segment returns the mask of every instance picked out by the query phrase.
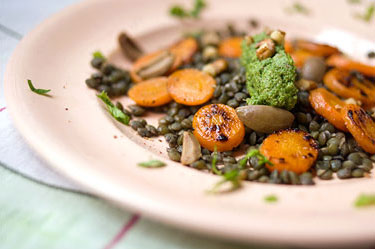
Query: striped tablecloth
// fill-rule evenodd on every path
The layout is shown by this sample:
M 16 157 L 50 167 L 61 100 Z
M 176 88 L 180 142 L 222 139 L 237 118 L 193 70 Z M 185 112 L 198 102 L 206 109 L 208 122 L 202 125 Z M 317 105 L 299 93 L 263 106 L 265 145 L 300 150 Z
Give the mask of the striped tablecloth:
M 244 248 L 260 248 L 260 246 L 245 246 L 203 237 L 145 219 L 141 215 L 121 210 L 96 197 L 52 170 L 26 145 L 23 139 L 13 126 L 7 109 L 3 90 L 5 65 L 17 44 L 25 34 L 44 19 L 68 5 L 72 4 L 75 0 L 55 0 L 51 1 L 35 0 L 0 0 L 0 74 L 1 78 L 0 93 L 0 249 L 49 248 L 73 249 L 100 248 L 164 249 L 175 248 L 197 249 Z

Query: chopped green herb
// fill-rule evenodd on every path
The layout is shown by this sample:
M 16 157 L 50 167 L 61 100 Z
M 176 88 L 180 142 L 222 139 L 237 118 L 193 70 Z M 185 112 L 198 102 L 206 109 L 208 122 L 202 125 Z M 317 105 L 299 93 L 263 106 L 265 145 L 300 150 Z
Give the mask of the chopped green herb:
M 294 2 L 291 6 L 286 8 L 285 11 L 289 13 L 298 13 L 306 15 L 310 14 L 310 10 L 306 7 L 300 3 L 298 2 Z
M 189 11 L 189 10 L 184 9 L 183 7 L 179 5 L 175 5 L 170 8 L 169 13 L 173 16 L 177 17 L 178 18 L 199 18 L 199 16 L 201 12 L 206 6 L 206 4 L 204 0 L 195 0 L 194 4 L 193 9 Z
M 217 157 L 216 153 L 216 149 L 215 147 L 214 158 L 213 156 L 212 167 L 212 171 L 217 174 L 222 176 L 223 177 L 220 181 L 216 183 L 210 191 L 207 192 L 212 193 L 218 193 L 221 186 L 227 182 L 231 183 L 231 188 L 227 191 L 232 191 L 241 187 L 241 171 L 245 168 L 247 160 L 255 155 L 258 159 L 258 164 L 262 165 L 266 163 L 270 165 L 273 165 L 266 157 L 259 152 L 259 150 L 253 149 L 248 152 L 243 159 L 238 162 L 238 167 L 229 171 L 228 171 L 223 174 L 221 172 L 217 170 L 216 165 L 216 157 Z M 214 172 L 218 171 L 218 173 Z
M 212 170 L 215 174 L 219 175 L 223 174 L 217 169 L 216 165 L 217 163 L 217 148 L 215 145 L 214 152 L 212 162 Z
M 157 168 L 166 166 L 167 165 L 163 162 L 158 160 L 151 160 L 149 161 L 138 163 L 138 166 L 149 168 Z
M 258 159 L 258 164 L 261 165 L 266 164 L 266 163 L 272 166 L 273 166 L 273 163 L 269 161 L 266 157 L 259 152 L 259 150 L 255 149 L 253 149 L 249 151 L 241 161 L 240 159 L 239 165 L 242 169 L 243 168 L 245 167 L 246 163 L 251 157 L 256 156 Z
M 374 206 L 375 208 L 375 194 L 362 194 L 356 199 L 355 204 L 355 206 L 358 207 L 365 207 Z
M 219 190 L 222 185 L 228 182 L 231 183 L 231 188 L 226 192 L 229 192 L 237 189 L 241 187 L 241 181 L 239 177 L 240 170 L 238 169 L 234 169 L 224 173 L 223 178 L 223 179 L 216 183 L 211 190 L 207 191 L 210 193 L 211 193 L 215 194 L 220 192 Z
M 370 22 L 373 17 L 375 14 L 375 4 L 373 3 L 369 5 L 366 10 L 364 14 L 360 14 L 358 13 L 354 16 L 366 22 Z
M 275 195 L 269 195 L 264 197 L 264 201 L 270 203 L 274 203 L 278 201 L 278 197 Z
M 95 58 L 99 58 L 104 59 L 105 58 L 103 54 L 99 51 L 95 51 L 93 54 L 94 59 Z
M 361 3 L 361 0 L 348 0 L 346 1 L 350 4 L 357 4 Z
M 38 89 L 34 87 L 31 80 L 28 80 L 28 84 L 31 91 L 40 95 L 43 95 L 48 96 L 48 94 L 46 94 L 52 90 L 48 89 Z
M 105 104 L 109 113 L 113 117 L 118 121 L 126 125 L 128 125 L 130 120 L 130 117 L 127 115 L 113 104 L 105 91 L 102 91 L 101 93 L 96 96 L 101 99 Z

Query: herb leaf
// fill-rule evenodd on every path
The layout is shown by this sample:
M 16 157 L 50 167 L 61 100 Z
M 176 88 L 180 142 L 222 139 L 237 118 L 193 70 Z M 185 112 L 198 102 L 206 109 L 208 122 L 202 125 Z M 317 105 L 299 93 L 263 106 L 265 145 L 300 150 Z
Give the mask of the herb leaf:
M 237 167 L 233 169 L 222 174 L 216 167 L 217 155 L 217 151 L 215 146 L 215 152 L 213 157 L 212 166 L 212 170 L 215 174 L 220 175 L 222 175 L 222 179 L 214 185 L 212 189 L 207 192 L 212 193 L 216 193 L 220 192 L 219 190 L 222 185 L 228 182 L 230 182 L 232 186 L 231 187 L 228 191 L 232 191 L 241 187 L 241 180 L 242 182 L 241 176 L 241 172 L 245 167 L 248 159 L 254 156 L 258 157 L 258 165 L 262 165 L 266 163 L 270 165 L 273 165 L 273 163 L 269 161 L 266 157 L 259 152 L 259 150 L 253 149 L 248 152 L 247 153 L 243 159 L 239 161 Z
M 99 51 L 95 51 L 93 54 L 93 57 L 96 58 L 105 59 L 104 55 Z
M 173 16 L 177 17 L 178 18 L 199 18 L 199 16 L 201 12 L 206 6 L 205 0 L 195 0 L 194 3 L 193 9 L 189 11 L 189 10 L 184 9 L 183 7 L 179 5 L 175 5 L 170 8 L 169 13 Z
M 370 22 L 373 17 L 375 14 L 375 4 L 373 3 L 369 5 L 366 10 L 364 14 L 356 14 L 355 17 L 356 17 L 363 20 L 363 21 Z
M 215 145 L 214 149 L 214 153 L 212 161 L 212 170 L 215 174 L 220 175 L 222 175 L 221 171 L 218 170 L 216 166 L 217 162 L 217 146 Z
M 136 165 L 143 167 L 150 168 L 157 168 L 166 166 L 167 165 L 163 162 L 158 160 L 149 160 L 151 161 L 141 162 Z
M 293 2 L 295 3 L 291 6 L 286 8 L 285 11 L 289 13 L 298 13 L 306 15 L 310 14 L 310 10 L 306 7 L 300 3 L 298 2 Z
M 49 96 L 46 93 L 50 92 L 52 90 L 48 89 L 38 89 L 34 87 L 31 80 L 28 80 L 28 84 L 31 91 L 40 95 L 42 95 Z
M 278 197 L 275 195 L 269 195 L 264 197 L 264 201 L 270 203 L 274 203 L 278 201 Z
M 374 206 L 375 208 L 375 194 L 360 194 L 362 195 L 358 196 L 354 204 L 355 204 L 356 207 L 363 207 Z
M 107 109 L 111 116 L 115 118 L 118 121 L 126 125 L 128 125 L 130 120 L 130 117 L 123 112 L 112 103 L 107 94 L 105 91 L 102 91 L 101 93 L 96 96 L 101 99 L 106 105 Z

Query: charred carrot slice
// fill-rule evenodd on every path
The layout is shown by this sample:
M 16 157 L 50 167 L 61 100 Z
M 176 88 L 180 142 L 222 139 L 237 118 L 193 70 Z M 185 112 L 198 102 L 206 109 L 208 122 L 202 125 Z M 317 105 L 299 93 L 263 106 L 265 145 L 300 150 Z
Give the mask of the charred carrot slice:
M 232 58 L 238 58 L 240 57 L 242 52 L 241 45 L 243 38 L 244 37 L 232 37 L 222 41 L 219 45 L 219 50 L 218 48 L 219 54 L 220 56 Z
M 305 172 L 311 167 L 317 158 L 318 154 L 318 144 L 309 134 L 300 130 L 286 129 L 270 135 L 263 142 L 260 148 L 260 152 L 274 165 L 265 164 L 270 171 L 278 170 L 279 172 L 283 170 L 293 171 L 298 174 Z
M 196 40 L 196 39 L 190 37 L 180 41 L 170 47 L 170 51 L 177 57 L 181 57 L 181 62 L 184 64 L 191 62 L 193 55 L 197 52 L 198 48 L 198 44 Z
M 335 47 L 333 47 L 325 44 L 321 44 L 305 40 L 297 40 L 295 43 L 296 50 L 297 49 L 304 50 L 313 54 L 316 56 L 320 56 L 324 57 L 332 55 L 341 52 Z
M 326 60 L 327 65 L 339 68 L 345 70 L 349 71 L 354 70 L 368 76 L 375 76 L 375 66 L 372 66 L 368 65 L 352 60 L 347 57 L 343 55 L 332 55 Z
M 239 145 L 243 140 L 245 133 L 245 129 L 243 124 L 238 117 L 235 110 L 233 108 L 223 104 L 212 104 L 201 107 L 194 116 L 193 122 L 194 134 L 201 145 L 209 150 L 214 151 L 216 146 L 217 151 L 228 151 Z
M 290 53 L 290 54 L 293 60 L 296 67 L 302 67 L 305 63 L 305 61 L 309 58 L 314 56 L 315 55 L 307 51 L 301 50 L 296 50 Z
M 128 95 L 131 99 L 135 101 L 138 105 L 147 107 L 151 107 L 160 106 L 169 103 L 172 99 L 168 92 L 167 87 L 167 81 L 168 81 L 167 77 L 159 77 L 143 81 L 135 85 L 129 90 Z
M 344 71 L 334 68 L 327 72 L 324 77 L 323 80 L 324 83 L 328 88 L 339 96 L 345 98 L 353 98 L 360 101 L 364 104 L 365 108 L 369 108 L 375 105 L 375 86 L 369 81 L 365 79 L 358 79 L 355 75 L 351 75 L 348 71 Z
M 317 113 L 325 118 L 338 129 L 344 131 L 348 131 L 345 125 L 341 114 L 341 110 L 345 105 L 345 103 L 337 97 L 328 91 L 324 88 L 318 88 L 310 92 L 309 99 L 311 105 Z
M 349 104 L 342 109 L 342 114 L 345 121 L 346 126 L 357 142 L 366 152 L 373 154 L 375 153 L 375 120 L 369 115 L 360 107 L 357 105 Z
M 209 75 L 200 71 L 196 69 L 183 69 L 175 72 L 169 76 L 168 81 L 168 90 L 173 99 L 178 103 L 191 106 L 195 105 L 199 105 L 204 103 L 208 101 L 213 95 L 214 90 L 216 83 L 215 79 Z

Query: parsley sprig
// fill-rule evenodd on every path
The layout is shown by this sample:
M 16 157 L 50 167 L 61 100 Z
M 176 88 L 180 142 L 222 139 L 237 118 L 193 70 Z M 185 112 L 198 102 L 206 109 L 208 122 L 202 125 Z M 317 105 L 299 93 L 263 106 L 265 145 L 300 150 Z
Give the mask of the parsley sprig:
M 361 207 L 365 207 L 374 206 L 375 208 L 375 194 L 360 194 L 362 195 L 358 196 L 354 204 L 356 208 L 357 207 L 359 208 Z
M 170 8 L 169 13 L 173 16 L 181 19 L 186 18 L 193 18 L 197 19 L 202 11 L 206 6 L 206 4 L 205 0 L 195 0 L 193 8 L 191 10 L 187 10 L 183 7 L 180 5 L 175 5 Z
M 34 85 L 33 85 L 31 80 L 28 80 L 28 84 L 31 91 L 40 95 L 49 96 L 51 95 L 46 94 L 52 90 L 49 89 L 39 89 L 34 87 Z
M 167 165 L 163 162 L 158 160 L 148 160 L 150 161 L 142 162 L 138 163 L 137 165 L 142 167 L 149 168 L 157 168 L 166 166 Z
M 101 93 L 96 96 L 101 99 L 103 101 L 107 108 L 107 110 L 110 114 L 113 117 L 118 121 L 126 125 L 128 125 L 130 120 L 130 117 L 127 115 L 113 104 L 105 91 L 102 91 Z
M 227 191 L 225 192 L 229 192 L 237 189 L 241 187 L 242 176 L 241 172 L 245 169 L 247 161 L 250 159 L 248 158 L 254 157 L 254 156 L 258 158 L 258 164 L 261 165 L 266 164 L 273 165 L 266 157 L 259 152 L 259 150 L 253 149 L 248 152 L 247 153 L 244 158 L 239 161 L 236 168 L 232 169 L 228 171 L 223 174 L 219 171 L 220 172 L 219 174 L 214 171 L 217 170 L 216 165 L 215 154 L 216 156 L 216 148 L 213 159 L 212 170 L 212 171 L 218 175 L 222 175 L 222 179 L 214 185 L 212 189 L 207 192 L 212 193 L 219 193 L 220 191 L 221 186 L 226 183 L 230 183 L 231 184 L 231 188 Z

